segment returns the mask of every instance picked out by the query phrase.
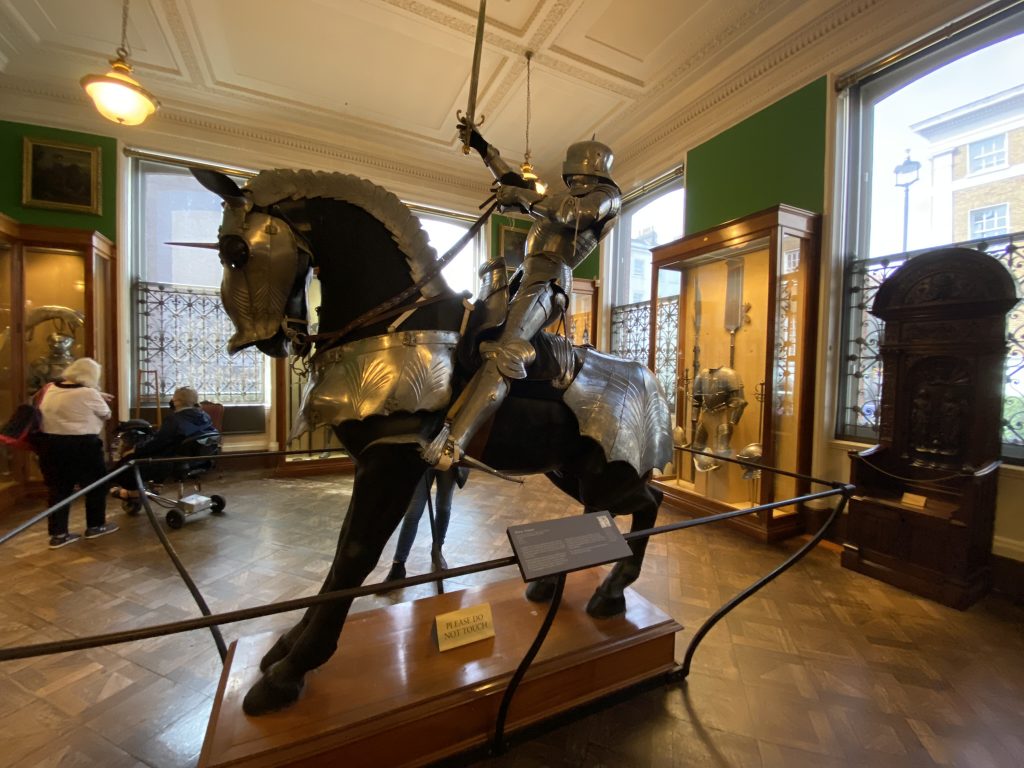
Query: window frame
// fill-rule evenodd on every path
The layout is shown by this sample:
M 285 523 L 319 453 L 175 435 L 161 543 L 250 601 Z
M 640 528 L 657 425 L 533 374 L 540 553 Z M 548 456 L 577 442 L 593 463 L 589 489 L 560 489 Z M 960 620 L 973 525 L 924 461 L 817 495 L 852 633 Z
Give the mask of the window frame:
M 1008 202 L 1005 202 L 976 208 L 968 209 L 968 220 L 967 224 L 971 239 L 979 239 L 997 237 L 1008 235 L 1012 229 L 1010 225 L 1010 206 Z M 990 211 L 996 209 L 1003 209 L 1002 217 L 1004 222 L 1003 226 L 979 232 L 974 231 L 974 215 L 981 212 Z
M 841 315 L 836 362 L 833 439 L 865 444 L 877 441 L 877 414 L 873 426 L 859 426 L 852 410 L 860 406 L 861 381 L 873 373 L 854 350 L 855 342 L 864 343 L 867 336 L 879 342 L 882 330 L 879 320 L 871 328 L 857 322 L 855 316 L 867 318 L 866 307 L 877 284 L 907 259 L 944 246 L 939 243 L 920 250 L 868 258 L 859 254 L 869 254 L 874 128 L 869 117 L 871 105 L 927 74 L 983 48 L 1024 33 L 1024 10 L 1018 7 L 1010 9 L 894 63 L 881 70 L 872 70 L 857 81 L 854 77 L 842 78 L 837 104 L 836 200 L 837 220 L 834 237 L 836 253 L 841 254 L 841 284 L 839 280 Z M 1007 213 L 1007 234 L 962 241 L 951 240 L 946 246 L 968 247 L 987 252 L 1007 265 L 1017 263 L 1023 232 L 1014 232 Z M 1003 433 L 1002 458 L 1009 463 L 1024 464 L 1024 445 L 1019 444 L 1021 430 L 1010 426 L 1018 421 L 1014 413 Z M 1007 164 L 970 174 L 968 158 L 964 168 L 965 177 L 973 178 L 1009 166 L 1010 141 L 1006 140 Z M 880 378 L 880 360 L 875 374 Z
M 1008 157 L 1009 153 L 1008 149 L 1007 132 L 994 134 L 978 140 L 973 141 L 968 144 L 967 177 L 975 177 L 1003 169 L 1008 167 L 1009 163 Z M 992 165 L 987 165 L 977 169 L 973 167 L 977 157 L 973 152 L 974 147 L 983 143 L 997 138 L 1001 140 L 1001 147 L 997 150 L 1002 156 L 1001 161 Z M 986 157 L 996 153 L 992 152 L 981 156 Z
M 189 168 L 203 168 L 220 171 L 241 180 L 255 176 L 255 171 L 224 167 L 180 157 L 127 149 L 128 164 L 130 213 L 129 222 L 129 240 L 131 251 L 127 260 L 127 275 L 129 304 L 130 362 L 133 371 L 142 371 L 149 363 L 143 361 L 144 305 L 151 290 L 173 289 L 167 293 L 194 296 L 197 304 L 205 303 L 205 298 L 219 293 L 219 285 L 214 287 L 150 280 L 145 249 L 145 221 L 147 200 L 145 179 L 148 169 L 158 165 L 186 175 Z M 200 391 L 201 396 L 214 397 L 229 408 L 257 408 L 261 412 L 270 407 L 273 398 L 272 381 L 272 361 L 259 353 L 254 353 L 259 355 L 259 379 L 251 382 L 257 393 L 256 398 L 225 399 L 223 394 Z M 168 382 L 160 381 L 160 392 L 147 396 L 140 392 L 141 383 L 137 378 L 127 381 L 129 407 L 137 411 L 162 407 L 162 398 L 170 391 Z M 245 420 L 253 424 L 233 431 L 251 432 L 258 426 L 261 432 L 264 419 L 260 417 Z

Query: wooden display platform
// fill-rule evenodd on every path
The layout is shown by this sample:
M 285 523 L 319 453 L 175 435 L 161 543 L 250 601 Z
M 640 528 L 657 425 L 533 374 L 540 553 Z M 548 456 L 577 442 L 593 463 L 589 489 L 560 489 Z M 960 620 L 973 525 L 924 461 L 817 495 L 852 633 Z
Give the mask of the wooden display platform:
M 338 763 L 348 768 L 422 765 L 488 742 L 492 736 L 501 699 L 510 678 L 536 636 L 548 605 L 531 603 L 524 596 L 525 585 L 518 578 L 348 616 L 336 655 L 323 667 L 307 675 L 305 689 L 297 704 L 284 711 L 250 719 L 241 710 L 241 700 L 258 676 L 258 662 L 275 638 L 269 633 L 240 639 L 230 647 L 198 766 L 318 766 Z M 585 614 L 585 605 L 606 570 L 594 569 L 568 575 L 564 597 L 548 637 L 513 699 L 505 726 L 508 732 L 674 669 L 674 635 L 681 626 L 632 590 L 628 590 L 626 615 L 598 621 Z M 434 633 L 435 615 L 485 602 L 491 604 L 496 637 L 440 653 Z

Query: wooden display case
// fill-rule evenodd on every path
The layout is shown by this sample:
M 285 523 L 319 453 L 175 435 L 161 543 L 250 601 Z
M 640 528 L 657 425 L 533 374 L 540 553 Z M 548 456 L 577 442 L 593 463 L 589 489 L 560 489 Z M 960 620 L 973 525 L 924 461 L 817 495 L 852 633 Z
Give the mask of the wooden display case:
M 40 384 L 62 370 L 61 360 L 91 356 L 103 365 L 102 389 L 117 395 L 115 272 L 113 243 L 96 231 L 22 224 L 0 213 L 0 395 L 0 418 L 6 418 L 18 403 L 25 402 Z M 28 491 L 41 489 L 39 471 L 33 456 L 0 448 L 0 512 Z M 70 320 L 76 312 L 81 320 Z
M 781 204 L 653 249 L 652 292 L 657 306 L 652 313 L 649 365 L 658 375 L 672 406 L 674 444 L 702 451 L 699 455 L 676 449 L 672 471 L 657 480 L 668 501 L 690 513 L 711 514 L 790 498 L 808 492 L 806 482 L 717 459 L 721 456 L 743 458 L 793 472 L 808 473 L 810 463 L 818 267 L 819 215 Z M 741 529 L 767 542 L 803 531 L 802 510 L 791 506 L 735 519 Z

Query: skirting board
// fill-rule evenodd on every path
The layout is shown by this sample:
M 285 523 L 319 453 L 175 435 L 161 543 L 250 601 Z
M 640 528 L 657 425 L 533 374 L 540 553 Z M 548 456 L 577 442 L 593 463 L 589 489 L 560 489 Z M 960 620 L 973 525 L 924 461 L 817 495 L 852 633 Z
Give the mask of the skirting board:
M 323 667 L 307 675 L 305 690 L 296 704 L 281 712 L 249 718 L 240 710 L 243 696 L 259 676 L 258 662 L 275 638 L 265 634 L 240 639 L 233 645 L 220 684 L 199 763 L 200 768 L 336 765 L 351 767 L 423 765 L 486 743 L 492 736 L 501 699 L 511 677 L 535 637 L 548 606 L 527 601 L 519 578 L 350 615 L 336 653 Z M 601 568 L 569 575 L 564 597 L 548 637 L 513 699 L 506 722 L 508 731 L 529 725 L 674 669 L 674 634 L 682 627 L 631 589 L 627 593 L 627 613 L 616 618 L 596 620 L 585 613 L 586 602 L 604 574 Z M 436 615 L 485 602 L 491 605 L 496 636 L 440 654 L 432 627 Z

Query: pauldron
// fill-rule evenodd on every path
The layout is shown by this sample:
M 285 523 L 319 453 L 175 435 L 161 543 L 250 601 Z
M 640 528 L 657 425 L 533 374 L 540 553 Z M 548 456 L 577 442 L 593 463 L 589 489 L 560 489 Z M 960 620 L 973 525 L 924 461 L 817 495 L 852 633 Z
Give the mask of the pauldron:
M 335 426 L 347 421 L 400 412 L 437 411 L 446 408 L 451 399 L 454 352 L 459 336 L 458 332 L 424 330 L 392 333 L 358 340 L 327 351 L 314 358 L 290 440 L 317 426 L 326 425 Z

